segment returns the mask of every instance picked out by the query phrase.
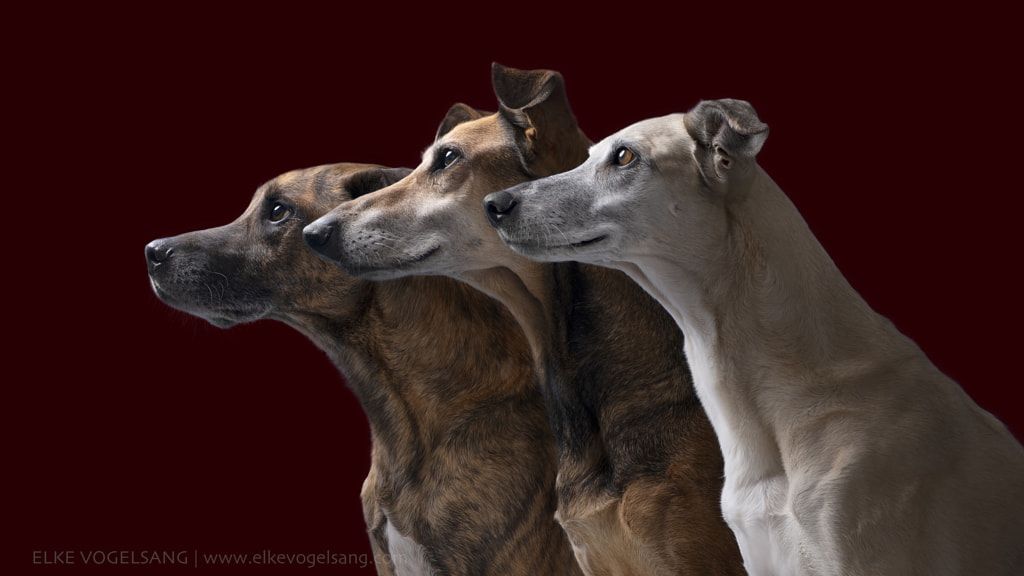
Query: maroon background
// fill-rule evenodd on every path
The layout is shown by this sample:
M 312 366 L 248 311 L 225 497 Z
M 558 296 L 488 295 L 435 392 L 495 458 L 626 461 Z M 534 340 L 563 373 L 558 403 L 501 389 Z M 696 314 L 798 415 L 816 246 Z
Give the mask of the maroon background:
M 666 9 L 636 3 L 555 15 L 538 9 L 428 7 L 234 12 L 183 8 L 9 14 L 5 168 L 5 278 L 8 342 L 4 347 L 4 476 L 14 481 L 3 506 L 9 533 L 0 564 L 32 567 L 32 551 L 142 550 L 253 553 L 368 552 L 358 495 L 368 466 L 369 434 L 361 409 L 326 356 L 296 332 L 270 321 L 222 331 L 165 306 L 149 291 L 142 248 L 149 240 L 228 222 L 244 209 L 257 185 L 286 170 L 342 160 L 414 167 L 448 107 L 456 101 L 494 110 L 489 63 L 562 71 L 579 124 L 594 141 L 642 118 L 685 110 L 703 98 L 735 97 L 749 100 L 772 129 L 759 161 L 795 202 L 839 266 L 868 302 L 919 343 L 933 361 L 1022 438 L 1024 431 L 1017 360 L 1020 322 L 1020 133 L 1019 50 L 1004 28 L 1010 15 L 929 6 L 927 13 L 893 5 L 779 13 L 688 6 Z

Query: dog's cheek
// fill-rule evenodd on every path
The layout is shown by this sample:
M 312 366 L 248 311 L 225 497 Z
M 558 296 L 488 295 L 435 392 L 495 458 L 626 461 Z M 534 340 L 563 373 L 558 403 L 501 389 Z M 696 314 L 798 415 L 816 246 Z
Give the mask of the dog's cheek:
M 266 271 L 270 268 L 267 251 L 259 243 L 249 244 L 237 240 L 226 241 L 216 250 L 208 250 L 205 257 L 207 261 L 204 267 L 205 284 L 213 284 L 221 287 L 220 293 L 224 301 L 228 301 L 240 304 L 250 299 L 252 294 L 261 291 L 266 283 Z
M 565 182 L 558 187 L 550 191 L 549 200 L 545 201 L 543 196 L 538 197 L 539 202 L 534 205 L 531 211 L 539 218 L 544 218 L 564 231 L 586 229 L 594 223 L 594 216 L 602 200 L 594 196 L 588 187 L 569 182 Z
M 162 274 L 158 281 L 164 295 L 183 303 L 187 304 L 195 300 L 206 290 L 207 278 L 210 274 L 211 266 L 207 252 L 203 251 L 179 249 L 170 263 L 170 268 Z

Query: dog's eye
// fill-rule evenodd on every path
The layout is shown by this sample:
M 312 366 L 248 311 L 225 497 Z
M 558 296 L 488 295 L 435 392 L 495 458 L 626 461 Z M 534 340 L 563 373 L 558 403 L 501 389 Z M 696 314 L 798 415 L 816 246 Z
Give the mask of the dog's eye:
M 441 153 L 441 157 L 440 168 L 446 168 L 450 166 L 456 162 L 460 158 L 459 154 L 456 150 L 449 148 L 445 148 Z
M 268 217 L 268 220 L 273 223 L 278 223 L 286 219 L 291 213 L 291 209 L 278 201 L 271 206 Z
M 635 154 L 629 149 L 625 147 L 620 147 L 615 151 L 614 161 L 617 166 L 626 166 L 632 163 L 635 159 Z

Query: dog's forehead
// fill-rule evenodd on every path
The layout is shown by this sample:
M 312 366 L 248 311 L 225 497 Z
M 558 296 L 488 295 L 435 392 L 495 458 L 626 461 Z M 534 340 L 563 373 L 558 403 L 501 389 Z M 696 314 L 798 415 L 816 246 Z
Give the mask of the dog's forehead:
M 259 189 L 263 194 L 276 195 L 299 191 L 308 187 L 314 175 L 330 167 L 328 166 L 320 166 L 312 168 L 296 169 L 280 174 L 267 182 Z
M 501 143 L 503 134 L 502 125 L 496 113 L 484 117 L 460 123 L 434 142 L 424 153 L 424 159 L 428 160 L 439 151 L 452 146 L 468 151 Z
M 258 216 L 263 205 L 270 200 L 285 200 L 294 204 L 311 207 L 320 203 L 344 199 L 335 194 L 338 180 L 356 169 L 347 169 L 344 165 L 333 164 L 293 170 L 280 174 L 261 185 L 253 195 L 247 208 L 242 214 L 242 218 Z
M 692 146 L 692 140 L 687 133 L 683 122 L 684 114 L 679 113 L 642 120 L 628 126 L 613 134 L 591 147 L 590 156 L 604 157 L 619 147 L 624 146 L 636 148 L 640 151 L 654 154 L 668 148 L 678 148 L 680 139 Z
M 277 187 L 282 188 L 293 186 L 298 182 L 308 178 L 309 169 L 300 169 L 298 170 L 293 170 L 282 174 L 272 180 L 273 184 Z
M 654 139 L 664 137 L 675 138 L 680 136 L 686 134 L 684 123 L 684 114 L 679 113 L 647 119 L 636 123 L 623 130 L 634 137 L 644 137 L 650 139 Z
M 351 163 L 328 164 L 293 170 L 281 174 L 264 184 L 258 191 L 265 195 L 298 197 L 303 196 L 313 197 L 325 193 L 329 194 L 338 191 L 347 178 L 364 170 L 379 168 L 375 165 Z

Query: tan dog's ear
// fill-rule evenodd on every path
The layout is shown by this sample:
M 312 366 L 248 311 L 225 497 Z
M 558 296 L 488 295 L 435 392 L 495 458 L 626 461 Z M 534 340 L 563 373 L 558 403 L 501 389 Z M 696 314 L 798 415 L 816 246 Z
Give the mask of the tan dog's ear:
M 492 83 L 499 102 L 499 115 L 514 128 L 517 145 L 525 168 L 536 177 L 545 176 L 571 169 L 584 161 L 590 142 L 579 129 L 566 95 L 563 77 L 557 72 L 549 70 L 520 70 L 503 66 L 495 61 L 492 65 Z
M 695 154 L 705 178 L 713 174 L 719 179 L 725 179 L 728 172 L 733 169 L 737 160 L 752 160 L 760 150 L 768 135 L 768 126 L 760 121 L 754 108 L 747 101 L 728 99 L 710 101 L 702 101 L 684 116 L 684 124 L 687 131 L 698 145 Z
M 435 136 L 435 141 L 446 134 L 459 124 L 483 117 L 490 114 L 473 108 L 463 103 L 455 103 L 449 110 L 440 125 Z
M 397 182 L 413 171 L 408 168 L 369 168 L 352 174 L 344 184 L 345 188 L 353 199 L 358 197 L 381 189 Z

